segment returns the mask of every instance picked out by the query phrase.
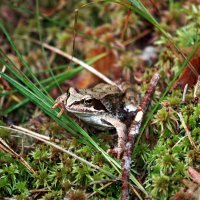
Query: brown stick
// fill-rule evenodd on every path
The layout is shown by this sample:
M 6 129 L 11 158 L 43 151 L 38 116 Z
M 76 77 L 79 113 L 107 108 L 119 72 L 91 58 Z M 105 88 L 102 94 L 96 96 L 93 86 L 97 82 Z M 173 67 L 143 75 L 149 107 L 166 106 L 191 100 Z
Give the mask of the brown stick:
M 129 177 L 131 161 L 132 152 L 132 148 L 136 137 L 139 133 L 139 131 L 143 118 L 144 114 L 148 107 L 150 103 L 155 90 L 157 84 L 160 77 L 158 73 L 156 73 L 151 80 L 150 84 L 142 101 L 139 106 L 138 110 L 133 122 L 130 127 L 128 133 L 128 137 L 124 152 L 123 158 L 122 161 L 122 200 L 128 200 L 129 198 L 129 186 L 128 188 L 129 182 Z
M 0 150 L 5 152 L 9 154 L 20 161 L 30 172 L 32 172 L 33 175 L 35 172 L 32 168 L 28 163 L 28 162 L 25 161 L 22 156 L 16 153 L 2 138 L 0 138 Z

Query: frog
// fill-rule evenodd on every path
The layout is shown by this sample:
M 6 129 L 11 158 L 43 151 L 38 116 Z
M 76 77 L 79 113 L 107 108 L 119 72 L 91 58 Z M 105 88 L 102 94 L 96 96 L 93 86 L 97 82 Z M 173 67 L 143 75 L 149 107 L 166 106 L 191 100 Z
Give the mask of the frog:
M 100 83 L 92 88 L 86 89 L 76 89 L 72 87 L 68 88 L 68 92 L 63 94 L 56 99 L 56 103 L 53 105 L 52 110 L 59 106 L 61 107 L 61 112 L 60 110 L 59 117 L 65 110 L 68 112 L 73 114 L 80 119 L 96 129 L 103 130 L 108 130 L 115 129 L 117 133 L 118 139 L 117 146 L 112 149 L 110 149 L 106 152 L 116 155 L 117 159 L 120 159 L 123 153 L 125 146 L 127 138 L 127 127 L 128 121 L 133 118 L 137 111 L 139 102 L 138 93 L 132 88 L 130 83 L 124 83 L 117 85 L 112 85 L 105 83 Z

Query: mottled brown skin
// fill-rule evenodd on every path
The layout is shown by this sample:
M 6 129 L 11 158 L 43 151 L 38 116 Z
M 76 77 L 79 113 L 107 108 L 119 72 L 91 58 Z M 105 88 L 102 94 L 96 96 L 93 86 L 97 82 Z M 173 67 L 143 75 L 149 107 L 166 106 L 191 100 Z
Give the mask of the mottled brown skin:
M 116 129 L 118 136 L 118 142 L 117 146 L 113 149 L 107 151 L 117 155 L 117 157 L 119 160 L 125 148 L 127 127 L 128 120 L 135 114 L 137 107 L 138 101 L 138 95 L 135 91 L 131 90 L 127 84 L 121 84 L 119 88 L 118 87 L 103 83 L 101 83 L 90 89 L 85 89 L 77 90 L 73 88 L 69 88 L 69 91 L 56 99 L 56 104 L 51 108 L 56 108 L 59 104 L 62 108 L 62 113 L 64 108 L 69 112 L 72 113 L 79 118 L 97 129 L 103 130 L 112 129 Z

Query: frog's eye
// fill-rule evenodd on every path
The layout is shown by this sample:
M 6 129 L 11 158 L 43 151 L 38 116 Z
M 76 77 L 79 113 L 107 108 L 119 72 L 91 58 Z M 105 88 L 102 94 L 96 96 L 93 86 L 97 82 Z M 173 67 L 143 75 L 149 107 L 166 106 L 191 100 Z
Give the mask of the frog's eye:
M 84 102 L 84 104 L 89 106 L 90 105 L 92 104 L 93 100 L 91 99 L 85 99 Z

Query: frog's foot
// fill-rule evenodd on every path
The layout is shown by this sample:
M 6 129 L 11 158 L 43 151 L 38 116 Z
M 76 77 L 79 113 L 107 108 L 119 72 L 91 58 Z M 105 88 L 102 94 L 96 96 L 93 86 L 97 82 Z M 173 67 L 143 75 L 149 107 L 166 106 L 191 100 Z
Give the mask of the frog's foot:
M 56 103 L 51 107 L 51 110 L 55 109 L 56 107 L 60 107 L 61 109 L 62 110 L 58 113 L 57 117 L 59 117 L 64 113 L 65 109 L 65 108 L 64 104 L 67 98 L 67 94 L 64 94 L 62 95 L 56 99 Z
M 119 161 L 122 156 L 124 149 L 123 148 L 115 147 L 112 149 L 108 149 L 107 153 L 111 153 L 112 154 L 116 157 L 117 157 L 117 158 Z

